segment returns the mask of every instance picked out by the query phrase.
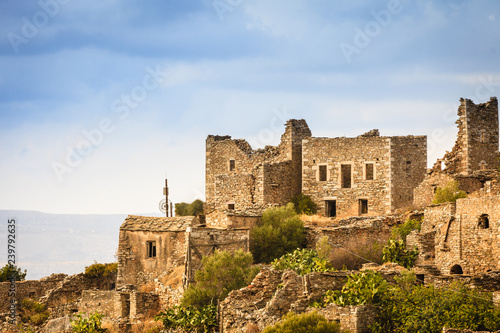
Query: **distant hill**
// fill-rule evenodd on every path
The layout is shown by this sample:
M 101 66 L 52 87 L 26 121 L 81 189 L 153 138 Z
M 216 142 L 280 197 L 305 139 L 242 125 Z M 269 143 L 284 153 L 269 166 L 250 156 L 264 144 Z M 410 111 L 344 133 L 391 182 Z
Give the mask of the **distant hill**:
M 118 246 L 119 228 L 127 215 L 123 214 L 114 214 L 106 215 L 50 214 L 34 211 L 0 210 L 0 264 L 2 268 L 7 262 L 7 222 L 9 218 L 15 218 L 17 227 L 16 239 L 17 257 L 17 266 L 28 270 L 27 279 L 37 279 L 55 273 L 75 274 L 83 271 L 86 265 L 92 264 L 94 260 L 98 262 L 111 262 L 116 261 L 115 254 Z

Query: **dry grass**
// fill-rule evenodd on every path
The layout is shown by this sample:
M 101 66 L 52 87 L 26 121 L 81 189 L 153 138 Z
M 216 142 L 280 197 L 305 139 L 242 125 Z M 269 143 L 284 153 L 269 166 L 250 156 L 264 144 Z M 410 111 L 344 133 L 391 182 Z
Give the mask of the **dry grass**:
M 153 333 L 160 332 L 160 331 L 163 327 L 161 323 L 153 320 L 151 319 L 132 326 L 132 333 Z
M 306 226 L 324 227 L 333 225 L 337 223 L 337 221 L 335 218 L 331 218 L 322 216 L 316 214 L 314 215 L 310 215 L 302 214 L 300 217 Z
M 332 263 L 333 267 L 340 270 L 344 269 L 351 270 L 359 270 L 364 263 L 373 262 L 379 264 L 382 262 L 382 256 L 383 244 L 376 242 L 370 242 L 367 241 L 363 242 L 352 242 L 341 248 L 334 248 L 329 257 L 330 262 Z
M 106 329 L 106 332 L 109 333 L 119 333 L 117 326 L 111 321 L 106 321 L 104 320 L 101 326 L 104 329 Z

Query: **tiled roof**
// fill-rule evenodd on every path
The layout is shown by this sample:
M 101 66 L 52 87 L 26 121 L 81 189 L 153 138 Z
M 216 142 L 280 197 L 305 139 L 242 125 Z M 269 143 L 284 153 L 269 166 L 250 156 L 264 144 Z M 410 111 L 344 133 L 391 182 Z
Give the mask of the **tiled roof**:
M 195 225 L 199 224 L 199 220 L 193 216 L 171 217 L 151 217 L 143 216 L 129 215 L 121 226 L 119 230 L 138 231 L 184 231 L 189 226 Z

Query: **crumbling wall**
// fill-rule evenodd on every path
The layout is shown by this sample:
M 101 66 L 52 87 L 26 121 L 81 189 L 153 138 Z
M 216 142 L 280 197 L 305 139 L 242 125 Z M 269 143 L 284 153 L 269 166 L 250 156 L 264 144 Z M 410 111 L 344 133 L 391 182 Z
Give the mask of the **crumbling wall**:
M 456 174 L 469 175 L 478 170 L 489 169 L 494 169 L 498 167 L 499 135 L 498 108 L 498 102 L 496 97 L 491 97 L 489 102 L 480 104 L 476 104 L 469 99 L 460 99 L 460 105 L 458 109 L 458 114 L 459 118 L 456 122 L 458 126 L 458 133 L 455 145 L 450 152 L 446 153 L 443 159 L 438 161 L 433 169 L 439 169 L 443 161 L 445 165 L 444 171 L 451 174 Z
M 316 311 L 330 321 L 334 321 L 339 323 L 343 329 L 347 329 L 351 333 L 371 333 L 372 331 L 370 327 L 375 321 L 378 313 L 375 307 L 369 305 L 357 306 L 352 306 L 342 307 L 332 303 L 321 309 L 309 309 L 309 311 Z
M 287 122 L 285 132 L 282 136 L 280 144 L 276 147 L 267 146 L 263 149 L 253 150 L 244 139 L 233 140 L 230 136 L 208 136 L 206 143 L 206 201 L 207 225 L 213 225 L 211 213 L 216 210 L 225 210 L 230 207 L 241 210 L 285 203 L 293 196 L 301 192 L 301 183 L 302 139 L 312 135 L 304 119 L 298 120 L 292 119 Z
M 347 271 L 327 273 L 312 273 L 305 276 L 299 276 L 291 270 L 280 271 L 264 267 L 248 287 L 233 291 L 229 295 L 220 305 L 220 320 L 219 325 L 221 332 L 227 333 L 232 332 L 246 332 L 247 325 L 251 323 L 257 325 L 261 330 L 266 326 L 274 324 L 279 321 L 284 314 L 291 310 L 297 313 L 305 312 L 308 305 L 315 301 L 319 301 L 326 290 L 340 290 L 347 280 L 347 276 L 352 273 Z
M 189 283 L 193 282 L 196 270 L 200 269 L 202 265 L 202 258 L 211 254 L 216 250 L 223 250 L 233 252 L 239 249 L 242 249 L 247 252 L 249 251 L 249 228 L 237 229 L 216 229 L 199 227 L 197 228 L 192 228 L 188 233 L 188 237 L 186 245 L 185 277 L 185 286 Z

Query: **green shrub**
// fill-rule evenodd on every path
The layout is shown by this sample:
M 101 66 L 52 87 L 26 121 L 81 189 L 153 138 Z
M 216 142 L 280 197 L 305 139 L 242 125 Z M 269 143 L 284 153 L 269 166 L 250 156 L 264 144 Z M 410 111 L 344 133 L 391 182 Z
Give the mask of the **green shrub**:
M 454 181 L 450 181 L 444 188 L 438 187 L 435 192 L 432 204 L 439 204 L 449 202 L 456 202 L 457 199 L 462 198 L 466 198 L 466 192 L 459 190 L 458 182 Z
M 415 248 L 412 250 L 407 250 L 405 242 L 402 240 L 396 240 L 390 239 L 386 245 L 383 250 L 383 259 L 382 257 L 384 263 L 388 262 L 392 263 L 396 263 L 408 269 L 413 266 L 418 256 L 419 251 Z
M 202 200 L 197 199 L 195 200 L 189 204 L 185 202 L 177 203 L 175 205 L 175 215 L 178 216 L 197 216 L 203 214 L 204 210 L 204 204 Z
M 50 314 L 45 305 L 32 299 L 28 298 L 27 299 L 23 299 L 20 305 L 20 309 L 21 309 L 20 313 L 21 319 L 24 323 L 28 323 L 39 326 L 45 322 L 49 318 Z
M 253 279 L 258 272 L 259 268 L 251 265 L 253 260 L 252 255 L 241 250 L 231 253 L 227 251 L 222 251 L 216 250 L 215 254 L 203 258 L 202 263 L 202 268 L 195 273 L 195 284 L 188 287 L 181 301 L 181 306 L 195 306 L 199 308 L 217 300 L 222 300 L 233 290 L 239 289 L 250 284 Z
M 340 330 L 340 324 L 333 322 L 329 322 L 321 315 L 315 312 L 308 313 L 296 314 L 290 312 L 282 318 L 282 321 L 274 325 L 266 327 L 261 333 L 336 333 L 345 332 Z
M 13 277 L 17 281 L 24 281 L 27 274 L 27 270 L 22 271 L 22 269 L 17 267 L 16 265 L 12 265 L 6 264 L 5 266 L 0 269 L 0 282 L 3 282 L 8 281 Z
M 252 228 L 250 234 L 250 249 L 256 262 L 270 263 L 273 260 L 280 257 L 289 252 L 293 251 L 294 249 L 301 248 L 305 240 L 304 226 L 302 221 L 295 211 L 291 202 L 287 206 L 270 208 L 266 209 L 263 214 L 261 224 Z
M 87 316 L 86 313 L 79 313 L 75 315 L 75 318 L 72 318 L 71 323 L 74 332 L 79 333 L 95 333 L 106 332 L 106 329 L 101 328 L 103 315 L 96 311 L 96 312 Z
M 117 272 L 118 263 L 107 263 L 103 264 L 95 262 L 92 265 L 85 267 L 85 270 L 84 275 L 89 278 L 93 278 L 106 277 L 111 275 Z
M 330 263 L 324 258 L 320 258 L 318 254 L 315 250 L 301 249 L 296 249 L 294 252 L 288 253 L 277 259 L 272 262 L 272 267 L 279 270 L 290 269 L 294 270 L 297 274 L 301 275 L 305 275 L 312 272 L 323 272 L 332 270 Z
M 334 291 L 330 290 L 326 292 L 323 301 L 323 307 L 330 303 L 334 303 L 341 306 L 361 305 L 370 304 L 375 304 L 380 302 L 383 294 L 387 291 L 388 285 L 387 283 L 380 274 L 372 271 L 366 270 L 350 276 L 340 292 L 339 290 Z
M 218 326 L 217 321 L 217 308 L 214 304 L 209 304 L 199 309 L 190 306 L 186 307 L 180 306 L 175 306 L 159 313 L 154 320 L 161 321 L 166 329 L 182 329 L 188 332 L 202 332 L 206 333 L 211 332 L 215 332 Z
M 420 285 L 403 288 L 397 285 L 388 289 L 379 305 L 379 316 L 376 323 L 372 327 L 374 332 L 408 332 L 437 333 L 441 332 L 444 326 L 459 329 L 469 329 L 473 331 L 494 331 L 500 329 L 500 309 L 493 304 L 491 294 L 469 288 L 458 282 L 441 287 L 435 287 L 431 285 Z
M 413 219 L 409 219 L 403 224 L 398 226 L 394 226 L 392 230 L 391 240 L 392 239 L 396 240 L 400 239 L 404 241 L 406 244 L 406 237 L 412 232 L 410 231 L 416 230 L 420 231 L 421 229 L 421 225 L 422 221 Z
M 317 204 L 308 196 L 301 193 L 289 199 L 292 204 L 293 202 L 295 212 L 298 214 L 305 214 L 309 215 L 316 214 L 317 210 Z

